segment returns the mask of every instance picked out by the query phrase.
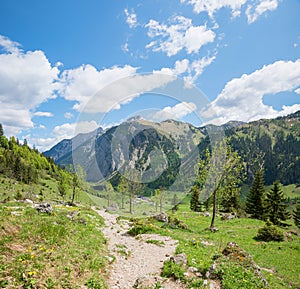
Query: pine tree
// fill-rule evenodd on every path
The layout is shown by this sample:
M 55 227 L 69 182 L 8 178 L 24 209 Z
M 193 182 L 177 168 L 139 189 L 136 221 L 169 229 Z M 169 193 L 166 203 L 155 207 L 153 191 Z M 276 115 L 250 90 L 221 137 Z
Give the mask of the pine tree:
M 272 188 L 267 194 L 266 202 L 267 216 L 271 222 L 275 225 L 283 225 L 282 221 L 285 221 L 290 218 L 290 214 L 287 210 L 288 205 L 286 203 L 286 199 L 283 194 L 283 191 L 281 190 L 279 182 L 275 182 Z
M 300 202 L 298 202 L 296 207 L 294 211 L 293 212 L 293 217 L 294 223 L 299 229 L 300 227 Z
M 200 212 L 202 211 L 202 207 L 200 202 L 199 200 L 200 192 L 198 186 L 197 187 L 196 185 L 192 187 L 191 192 L 190 208 L 191 210 L 196 212 Z
M 4 132 L 2 124 L 0 122 L 0 137 L 4 136 Z
M 261 169 L 256 172 L 254 180 L 252 186 L 250 190 L 250 193 L 247 198 L 246 205 L 246 211 L 251 217 L 252 218 L 260 219 L 260 220 L 264 219 L 264 212 L 265 208 L 264 204 L 265 190 L 264 186 L 263 173 Z

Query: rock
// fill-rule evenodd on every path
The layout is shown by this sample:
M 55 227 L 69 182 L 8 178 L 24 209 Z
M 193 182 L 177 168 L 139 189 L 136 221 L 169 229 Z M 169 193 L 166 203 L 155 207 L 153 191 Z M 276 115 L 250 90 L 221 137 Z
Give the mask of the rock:
M 154 285 L 158 283 L 157 282 L 161 283 L 163 282 L 163 278 L 158 276 L 145 276 L 137 278 L 133 286 L 133 288 L 139 289 L 148 288 L 154 288 L 151 286 L 156 286 Z
M 51 204 L 47 203 L 42 203 L 38 205 L 37 204 L 36 208 L 38 212 L 43 213 L 51 214 L 53 212 L 53 208 Z
M 24 202 L 29 204 L 33 204 L 33 201 L 29 199 L 25 199 L 25 201 Z
M 66 217 L 73 221 L 75 217 L 79 215 L 79 211 L 75 210 L 77 211 L 70 212 L 70 213 L 66 215 Z
M 221 220 L 231 220 L 237 218 L 237 216 L 234 212 L 234 214 L 229 213 L 225 213 L 221 216 Z
M 119 207 L 117 203 L 112 204 L 109 208 L 108 206 L 107 211 L 117 212 L 119 209 Z
M 185 253 L 181 253 L 171 257 L 170 260 L 171 261 L 179 265 L 183 265 L 186 266 L 187 264 L 187 257 Z
M 154 219 L 161 222 L 167 223 L 169 222 L 169 218 L 167 214 L 163 212 L 158 214 L 157 214 L 153 216 Z
M 228 242 L 226 246 L 222 252 L 223 255 L 230 260 L 232 260 L 236 262 L 238 262 L 244 267 L 252 269 L 254 273 L 258 276 L 265 285 L 268 286 L 268 284 L 266 280 L 263 276 L 261 272 L 261 268 L 255 263 L 249 253 L 245 251 L 241 248 L 234 242 Z M 212 267 L 212 271 L 216 270 Z M 216 263 L 213 264 L 216 265 Z
M 205 277 L 208 279 L 217 279 L 218 277 L 219 276 L 215 273 L 216 271 L 217 265 L 218 264 L 214 263 L 212 265 L 206 273 Z

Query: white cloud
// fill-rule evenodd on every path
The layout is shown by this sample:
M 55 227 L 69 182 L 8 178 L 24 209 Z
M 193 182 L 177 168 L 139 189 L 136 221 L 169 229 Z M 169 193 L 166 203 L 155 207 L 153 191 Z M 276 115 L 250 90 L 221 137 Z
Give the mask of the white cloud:
M 265 66 L 249 75 L 245 74 L 240 78 L 233 79 L 227 83 L 222 91 L 218 96 L 211 104 L 207 110 L 202 112 L 201 114 L 212 122 L 217 124 L 224 123 L 230 120 L 252 121 L 262 118 L 271 118 L 298 110 L 300 105 L 296 104 L 293 106 L 284 106 L 281 111 L 276 111 L 270 106 L 263 104 L 263 97 L 266 95 L 274 95 L 274 99 L 277 93 L 295 90 L 300 84 L 300 58 L 296 61 L 278 61 L 272 64 Z
M 205 68 L 209 65 L 215 60 L 216 56 L 211 56 L 213 57 L 204 57 L 197 60 L 195 60 L 191 62 L 187 59 L 184 59 L 180 61 L 178 59 L 175 63 L 174 68 L 162 68 L 162 69 L 158 71 L 154 71 L 154 73 L 160 73 L 169 75 L 180 76 L 185 80 L 187 86 L 189 87 L 193 85 L 198 78 L 203 72 Z
M 294 91 L 296 94 L 300 94 L 300 88 L 298 88 Z
M 157 73 L 152 74 L 138 75 L 133 75 L 125 78 L 121 78 L 117 81 L 109 85 L 98 91 L 98 93 L 91 97 L 88 102 L 84 108 L 84 112 L 89 113 L 105 113 L 110 111 L 114 109 L 119 109 L 121 105 L 129 102 L 143 93 L 150 92 L 155 89 L 161 87 L 174 80 L 176 80 L 174 76 L 165 74 Z
M 256 21 L 260 16 L 268 11 L 276 10 L 278 6 L 278 0 L 260 0 L 258 4 L 256 6 L 254 5 L 248 5 L 246 12 L 246 14 L 248 19 L 248 23 L 252 23 Z
M 2 35 L 0 35 L 0 46 L 3 47 L 4 50 L 9 53 L 16 53 L 20 52 L 20 47 L 21 45 L 17 42 L 15 42 L 9 39 L 9 38 Z
M 126 53 L 127 52 L 129 52 L 129 44 L 127 41 L 125 44 L 121 46 L 122 51 Z
M 66 119 L 70 119 L 74 117 L 74 115 L 72 113 L 68 112 L 67 111 L 64 115 L 64 116 Z
M 218 11 L 223 8 L 227 8 L 231 9 L 232 17 L 234 18 L 240 16 L 242 9 L 244 5 L 248 4 L 246 11 L 245 11 L 249 24 L 254 22 L 262 15 L 268 11 L 272 11 L 277 9 L 279 0 L 220 0 L 179 0 L 183 3 L 186 3 L 193 6 L 193 11 L 197 14 L 204 12 L 208 13 L 210 18 L 214 19 L 214 14 Z
M 231 8 L 233 17 L 239 16 L 242 6 L 245 4 L 247 0 L 181 0 L 181 3 L 185 3 L 189 4 L 193 6 L 194 12 L 198 14 L 202 12 L 207 12 L 210 17 L 213 18 L 215 12 L 221 9 L 222 8 Z
M 215 60 L 216 56 L 211 56 L 213 57 L 204 57 L 198 60 L 193 61 L 190 66 L 190 72 L 188 76 L 184 77 L 184 79 L 187 83 L 187 85 L 193 85 L 194 83 L 203 72 L 205 68 L 206 67 L 208 66 Z
M 53 114 L 50 112 L 46 112 L 38 111 L 34 113 L 34 116 L 45 117 L 53 117 Z
M 215 33 L 211 30 L 204 26 L 192 26 L 192 20 L 181 16 L 177 16 L 169 20 L 170 24 L 171 25 L 161 24 L 155 20 L 151 19 L 146 26 L 148 29 L 148 36 L 155 39 L 148 44 L 145 48 L 151 48 L 155 52 L 161 51 L 166 53 L 169 57 L 175 55 L 182 50 L 185 49 L 188 54 L 194 53 L 198 53 L 202 46 L 203 46 L 214 41 L 215 37 Z
M 137 16 L 134 10 L 135 9 L 131 9 L 130 13 L 128 9 L 125 9 L 124 12 L 126 16 L 126 23 L 130 26 L 128 27 L 133 28 L 137 26 Z
M 19 44 L 1 35 L 0 40 L 0 45 L 8 52 L 0 54 L 0 121 L 6 127 L 5 131 L 15 135 L 26 129 L 32 128 L 34 125 L 31 119 L 33 115 L 32 111 L 40 104 L 50 98 L 55 98 L 55 90 L 59 87 L 57 82 L 59 72 L 58 68 L 52 66 L 42 51 L 30 51 L 24 52 L 18 48 Z
M 60 92 L 65 99 L 79 102 L 72 107 L 77 110 L 82 110 L 90 99 L 100 90 L 111 83 L 119 79 L 130 76 L 135 74 L 137 69 L 131 66 L 127 65 L 123 67 L 117 67 L 117 66 L 99 71 L 93 66 L 88 64 L 89 65 L 83 65 L 79 67 L 74 69 L 66 70 L 62 73 L 61 80 L 63 86 Z M 104 106 L 106 101 L 110 102 L 109 99 L 102 99 Z
M 70 139 L 74 137 L 76 135 L 80 133 L 87 133 L 93 131 L 98 128 L 96 121 L 82 121 L 84 122 L 74 123 L 66 123 L 62 125 L 57 126 L 52 130 L 51 137 L 45 138 L 40 138 L 42 137 L 37 138 L 28 136 L 29 137 L 26 137 L 31 145 L 35 145 L 36 148 L 40 151 L 45 151 L 49 149 L 59 142 L 64 139 Z M 40 126 L 40 129 L 43 129 L 44 126 Z
M 157 121 L 161 121 L 169 119 L 175 119 L 179 120 L 185 116 L 191 113 L 197 109 L 197 106 L 192 102 L 186 103 L 188 102 L 182 102 L 172 107 L 168 106 L 157 112 L 152 116 L 153 120 Z
M 92 131 L 98 128 L 98 125 L 96 121 L 81 121 L 83 122 L 73 123 L 66 123 L 62 125 L 58 126 L 57 126 L 53 129 L 52 134 L 56 136 L 61 140 L 62 139 L 71 138 L 80 133 L 87 133 Z

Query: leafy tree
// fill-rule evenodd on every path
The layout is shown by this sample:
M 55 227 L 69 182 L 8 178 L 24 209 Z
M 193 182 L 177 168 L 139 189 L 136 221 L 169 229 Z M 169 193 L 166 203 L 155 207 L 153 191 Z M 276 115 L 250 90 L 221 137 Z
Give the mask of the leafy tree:
M 60 180 L 58 186 L 58 190 L 60 195 L 63 199 L 64 200 L 67 190 L 68 186 L 67 188 L 67 183 L 65 175 L 62 173 L 61 172 Z
M 178 210 L 178 206 L 179 202 L 177 195 L 178 194 L 174 194 L 172 201 L 172 211 L 174 212 Z
M 250 213 L 251 218 L 260 219 L 260 220 L 264 219 L 265 206 L 264 202 L 265 196 L 265 189 L 264 184 L 263 173 L 261 169 L 260 169 L 256 172 L 255 176 L 251 189 L 246 201 L 246 211 L 249 215 Z
M 74 204 L 75 197 L 77 192 L 77 190 L 80 184 L 80 182 L 77 175 L 75 174 L 73 174 L 72 185 L 72 195 L 71 204 Z
M 159 205 L 159 207 L 160 212 L 163 212 L 163 202 L 165 201 L 166 195 L 166 190 L 163 188 L 159 188 L 161 189 L 156 189 L 155 192 L 155 196 L 156 212 Z
M 107 181 L 105 187 L 106 191 L 107 205 L 109 207 L 111 206 L 111 202 L 113 197 L 114 191 L 113 187 L 111 183 Z
M 121 209 L 124 209 L 125 203 L 124 205 L 125 201 L 125 197 L 129 190 L 129 186 L 128 181 L 124 176 L 121 176 L 120 179 L 120 181 L 118 185 L 118 190 L 121 194 Z
M 215 220 L 217 209 L 217 203 L 218 195 L 221 195 L 221 199 L 227 198 L 232 191 L 239 193 L 239 186 L 243 179 L 243 167 L 242 162 L 240 157 L 237 153 L 232 151 L 230 146 L 228 144 L 225 149 L 225 144 L 221 144 L 214 150 L 215 159 L 211 165 L 210 171 L 211 177 L 219 179 L 213 191 L 213 211 L 211 223 L 210 228 L 211 232 L 215 230 Z M 223 161 L 223 169 L 220 170 Z M 226 154 L 224 159 L 224 153 Z
M 200 195 L 206 180 L 209 171 L 210 153 L 210 152 L 207 148 L 205 152 L 205 156 L 202 160 L 201 158 L 198 165 L 196 168 L 196 181 L 194 186 L 192 187 L 191 192 L 190 209 L 193 211 L 198 212 L 202 211 L 202 203 L 200 199 Z M 208 203 L 209 198 L 206 198 Z M 201 199 L 203 199 L 203 196 L 201 196 Z M 204 198 L 205 200 L 205 195 Z
M 283 225 L 282 221 L 285 221 L 290 218 L 290 214 L 287 210 L 288 205 L 286 203 L 286 199 L 283 194 L 283 191 L 281 190 L 279 182 L 275 182 L 272 188 L 271 189 L 267 194 L 266 202 L 267 216 L 271 222 L 275 225 Z
M 296 207 L 293 212 L 293 217 L 294 223 L 299 229 L 300 227 L 300 202 L 298 202 Z

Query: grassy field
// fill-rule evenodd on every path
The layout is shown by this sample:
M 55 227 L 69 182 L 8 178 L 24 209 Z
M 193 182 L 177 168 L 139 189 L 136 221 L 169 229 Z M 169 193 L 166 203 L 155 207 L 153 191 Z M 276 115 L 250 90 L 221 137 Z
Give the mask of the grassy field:
M 216 223 L 219 230 L 214 233 L 206 229 L 210 226 L 210 217 L 206 217 L 189 210 L 188 198 L 185 203 L 179 206 L 179 210 L 174 214 L 170 213 L 171 218 L 176 218 L 188 226 L 189 230 L 172 228 L 168 226 L 164 227 L 161 223 L 147 219 L 140 221 L 148 232 L 155 232 L 161 234 L 170 236 L 179 241 L 179 245 L 177 249 L 177 253 L 186 253 L 189 265 L 198 268 L 200 272 L 205 273 L 213 263 L 213 259 L 220 254 L 228 242 L 234 242 L 250 254 L 257 265 L 262 268 L 262 272 L 269 284 L 270 288 L 275 289 L 300 288 L 300 236 L 292 235 L 283 242 L 259 242 L 254 239 L 259 228 L 263 227 L 264 223 L 258 220 L 244 218 L 227 221 L 222 221 L 218 216 Z M 224 283 L 222 288 L 233 289 L 249 289 L 266 288 L 264 287 L 258 287 L 253 278 L 249 275 L 249 271 L 240 269 L 237 264 L 227 263 L 223 273 L 223 279 Z M 190 282 L 191 288 L 206 288 L 200 286 L 196 287 Z M 296 227 L 291 227 L 286 230 L 296 230 Z
M 18 202 L 0 204 L 0 288 L 80 288 L 84 285 L 88 288 L 106 288 L 104 280 L 106 262 L 106 242 L 100 230 L 104 220 L 93 211 L 87 208 L 56 206 L 52 214 L 41 213 L 25 204 Z
M 58 195 L 57 181 L 50 178 L 44 178 L 36 184 L 31 186 L 12 181 L 7 178 L 0 178 L 0 246 L 0 288 L 82 288 L 97 289 L 106 288 L 105 279 L 107 264 L 107 258 L 106 243 L 100 230 L 104 220 L 88 208 L 92 205 L 102 208 L 107 207 L 107 200 L 79 190 L 75 200 L 82 205 L 75 207 L 69 207 L 62 205 L 62 201 L 69 201 L 71 197 L 71 188 L 64 199 Z M 147 216 L 156 212 L 156 205 L 139 199 L 135 200 L 135 215 L 129 215 L 128 196 L 123 210 L 116 212 L 126 218 L 139 216 L 139 227 L 135 232 L 155 232 L 163 235 L 167 235 L 179 241 L 176 253 L 186 253 L 188 260 L 188 265 L 195 267 L 204 275 L 213 263 L 216 256 L 220 256 L 222 251 L 228 242 L 234 242 L 251 255 L 255 263 L 262 268 L 262 272 L 272 289 L 300 289 L 300 231 L 292 225 L 282 232 L 293 230 L 299 235 L 290 234 L 284 242 L 259 242 L 254 239 L 259 229 L 265 225 L 262 221 L 244 218 L 222 221 L 219 216 L 215 222 L 219 230 L 215 234 L 206 229 L 210 226 L 210 217 L 205 217 L 199 213 L 191 212 L 189 208 L 189 198 L 177 193 L 178 200 L 182 200 L 176 213 L 168 212 L 172 219 L 179 221 L 186 225 L 188 229 L 180 229 L 157 222 Z M 233 262 L 224 262 L 220 270 L 222 277 L 223 289 L 250 289 L 265 288 L 257 278 L 248 270 Z M 24 199 L 28 198 L 36 202 L 49 201 L 53 203 L 54 211 L 50 214 L 39 213 L 28 204 L 14 199 Z M 165 275 L 174 272 L 183 278 L 190 288 L 202 288 L 203 279 L 191 281 L 186 280 L 180 268 L 166 267 L 165 265 Z M 282 187 L 286 195 L 291 200 L 298 198 L 300 194 L 300 188 L 293 185 Z M 171 203 L 173 194 L 169 194 L 164 202 Z M 113 201 L 120 206 L 120 196 L 116 195 Z

